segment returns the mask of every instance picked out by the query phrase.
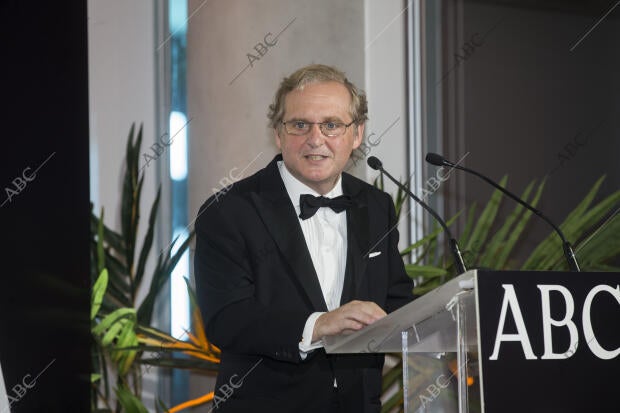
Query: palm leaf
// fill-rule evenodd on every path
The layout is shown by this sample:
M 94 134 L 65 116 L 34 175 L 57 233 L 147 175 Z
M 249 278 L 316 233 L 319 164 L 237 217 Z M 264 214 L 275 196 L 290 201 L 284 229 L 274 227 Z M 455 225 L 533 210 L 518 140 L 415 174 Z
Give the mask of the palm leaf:
M 412 278 L 422 277 L 425 278 L 431 278 L 444 276 L 449 274 L 447 270 L 443 268 L 429 265 L 406 264 L 405 269 L 408 275 Z
M 382 402 L 382 407 L 381 412 L 384 413 L 388 413 L 392 411 L 395 407 L 400 406 L 403 404 L 403 389 L 399 387 L 399 390 L 387 400 L 383 403 Z
M 434 277 L 436 278 L 431 278 L 415 286 L 413 291 L 415 295 L 419 296 L 423 295 L 432 290 L 438 287 L 444 283 L 440 277 Z
M 98 221 L 97 230 L 96 256 L 97 258 L 97 270 L 99 274 L 104 270 L 105 266 L 105 257 L 103 236 L 104 232 L 104 227 L 103 223 L 104 215 L 104 210 L 102 207 L 100 217 Z
M 477 205 L 474 201 L 470 207 L 468 213 L 467 219 L 461 236 L 458 241 L 459 245 L 465 245 L 465 243 L 469 238 L 474 225 L 474 221 Z
M 161 341 L 142 336 L 137 338 L 139 344 L 122 348 L 120 350 L 141 350 L 141 351 L 173 353 L 174 352 L 186 354 L 194 358 L 194 360 L 182 359 L 173 359 L 185 363 L 191 363 L 193 361 L 203 360 L 210 363 L 211 369 L 219 364 L 219 357 L 211 352 L 209 348 L 203 348 L 190 341 Z M 157 362 L 162 357 L 151 359 L 143 359 L 139 362 L 146 362 L 150 360 L 150 364 L 162 365 Z
M 555 232 L 551 232 L 534 250 L 522 266 L 522 270 L 541 270 L 552 269 L 554 263 L 561 263 L 563 255 L 562 250 L 561 240 Z M 574 234 L 578 232 L 580 218 L 587 210 L 596 195 L 604 177 L 601 177 L 590 190 L 586 196 L 568 216 L 560 226 L 560 227 L 570 241 L 570 234 Z
M 127 295 L 128 287 L 125 274 L 124 267 L 110 251 L 106 250 L 105 261 L 106 259 L 109 278 L 106 293 L 103 302 L 103 307 L 107 311 L 111 311 L 123 307 L 131 307 L 132 303 L 130 299 Z
M 497 268 L 498 254 L 505 251 L 505 241 L 513 225 L 521 215 L 522 211 L 525 208 L 520 204 L 518 202 L 516 206 L 507 218 L 504 223 L 488 242 L 485 249 L 485 254 L 479 259 L 479 266 L 484 267 Z M 527 186 L 520 198 L 527 201 L 530 193 L 536 181 L 532 181 Z
M 618 268 L 607 264 L 609 262 L 620 254 L 620 219 L 618 219 L 618 214 L 620 207 L 618 205 L 612 212 L 595 227 L 596 229 L 587 231 L 588 236 L 579 242 L 575 249 L 581 258 L 580 263 L 583 270 L 600 271 L 618 271 Z M 610 198 L 617 194 L 620 194 L 620 190 L 616 194 L 612 194 Z
M 606 215 L 606 207 L 620 198 L 620 190 L 602 201 L 585 213 L 577 220 L 571 223 L 566 222 L 562 224 L 567 228 L 568 236 L 573 239 L 578 237 L 578 234 L 583 234 L 592 232 L 591 228 L 593 227 L 592 222 L 599 221 L 601 217 Z M 588 267 L 583 267 L 583 263 L 603 263 L 616 256 L 620 250 L 618 244 L 613 241 L 618 238 L 612 233 L 605 236 L 606 242 L 594 242 L 600 247 L 595 250 L 590 249 L 588 252 L 584 253 L 581 248 L 577 249 L 575 253 L 580 262 L 582 262 L 582 271 L 586 271 Z M 568 265 L 563 254 L 558 254 L 553 262 L 550 266 L 553 269 L 567 269 Z M 595 235 L 600 237 L 600 233 Z M 608 225 L 608 222 L 603 225 Z M 608 229 L 606 227 L 601 229 Z
M 472 249 L 477 250 L 485 243 L 490 229 L 494 221 L 498 211 L 502 197 L 502 192 L 497 188 L 493 193 L 489 201 L 480 216 L 475 226 L 472 231 L 472 235 L 469 238 L 466 245 L 466 250 L 472 251 Z M 507 176 L 504 176 L 499 183 L 500 186 L 505 187 L 507 180 Z
M 586 196 L 570 214 L 566 217 L 565 222 L 570 222 L 579 218 L 585 213 L 593 201 L 605 178 L 605 174 L 597 180 Z
M 148 413 L 148 411 L 141 401 L 135 396 L 131 392 L 126 386 L 121 385 L 116 391 L 117 398 L 123 408 L 125 413 Z
M 138 340 L 141 346 L 140 348 L 145 351 L 152 351 L 181 352 L 196 358 L 208 361 L 215 364 L 219 363 L 220 350 L 205 339 L 204 341 L 189 332 L 190 340 L 189 342 L 176 339 L 168 334 L 151 327 L 138 326 L 137 330 L 139 333 Z
M 156 408 L 156 412 L 159 413 L 167 413 L 169 412 L 169 408 L 164 404 L 162 400 L 158 398 L 155 406 Z
M 108 282 L 108 274 L 106 269 L 103 269 L 100 275 L 97 280 L 93 286 L 91 297 L 91 308 L 90 319 L 93 320 L 99 311 L 101 307 Z
M 128 270 L 129 280 L 131 287 L 130 295 L 133 301 L 137 287 L 133 282 L 133 266 L 136 238 L 139 220 L 140 195 L 144 176 L 139 177 L 138 172 L 138 168 L 140 149 L 142 137 L 142 126 L 141 124 L 134 146 L 134 129 L 135 125 L 132 124 L 127 143 L 125 161 L 126 165 L 121 202 L 121 225 L 123 238 L 125 242 L 125 248 L 124 255 Z
M 572 238 L 575 239 L 582 234 L 588 229 L 596 225 L 597 222 L 601 220 L 601 218 L 614 209 L 614 208 L 620 201 L 620 191 L 616 191 L 582 214 L 580 218 L 579 234 L 571 234 Z
M 408 194 L 400 187 L 398 188 L 394 204 L 396 213 L 396 221 L 399 222 L 402 209 L 406 202 L 408 198 Z M 410 181 L 409 179 L 402 184 L 408 189 L 410 188 Z
M 430 264 L 437 265 L 439 257 L 437 256 L 439 248 L 438 249 L 439 243 L 439 236 L 432 240 L 428 245 L 427 257 L 426 258 L 425 263 Z M 434 222 L 432 226 L 432 231 L 435 232 L 442 229 L 438 223 Z
M 383 377 L 382 386 L 382 390 L 385 391 L 387 390 L 395 384 L 400 383 L 400 379 L 402 378 L 402 359 L 399 359 L 398 363 L 387 372 Z
M 153 244 L 155 224 L 161 192 L 161 188 L 159 188 L 155 199 L 151 208 L 149 219 L 149 224 L 148 228 L 139 257 L 138 264 L 135 277 L 135 284 L 139 286 L 141 283 L 144 273 L 147 258 Z
M 125 250 L 124 243 L 122 236 L 118 233 L 112 230 L 106 226 L 103 220 L 103 207 L 101 213 L 101 218 L 97 217 L 94 213 L 91 213 L 91 232 L 94 234 L 98 234 L 98 226 L 101 224 L 103 227 L 103 235 L 102 239 L 106 246 L 110 247 L 117 251 L 122 252 Z
M 517 222 L 506 243 L 506 247 L 499 253 L 498 258 L 495 264 L 494 268 L 498 268 L 500 269 L 505 268 L 506 264 L 513 249 L 519 239 L 530 219 L 533 213 L 531 210 L 526 210 L 521 218 Z M 533 198 L 530 202 L 531 205 L 535 207 L 538 203 L 542 195 L 545 183 L 546 180 L 543 180 L 538 187 L 536 192 Z
M 135 124 L 132 124 L 129 133 L 126 146 L 125 163 L 126 168 L 123 181 L 123 187 L 121 197 L 121 233 L 123 237 L 124 245 L 124 256 L 127 262 L 129 262 L 128 258 L 132 249 L 133 237 L 132 239 L 133 215 L 133 204 L 135 188 L 137 184 L 137 176 L 133 173 L 135 169 L 132 165 L 135 164 L 132 154 L 134 153 L 134 134 Z
M 167 413 L 175 413 L 188 408 L 198 406 L 204 404 L 213 400 L 214 396 L 214 392 L 211 392 L 199 397 L 180 404 L 170 409 Z
M 207 360 L 196 355 L 200 352 L 184 351 L 182 352 L 193 357 L 190 359 L 167 356 L 161 356 L 149 358 L 142 358 L 136 361 L 136 362 L 143 365 L 148 365 L 156 367 L 178 369 L 195 371 L 199 372 L 204 371 L 216 371 L 219 366 L 219 360 L 215 361 Z M 149 351 L 146 348 L 145 351 Z
M 158 262 L 154 272 L 149 291 L 138 309 L 138 317 L 139 323 L 145 325 L 150 324 L 154 307 L 155 301 L 160 291 L 167 281 L 172 271 L 187 249 L 195 233 L 192 229 L 186 240 L 181 243 L 174 255 L 171 254 L 178 237 L 172 242 L 158 258 Z
M 432 232 L 421 239 L 412 244 L 400 252 L 400 256 L 405 256 L 414 250 L 424 245 L 429 243 L 437 238 L 439 234 L 443 232 L 443 228 L 440 226 L 436 226 Z M 450 218 L 446 223 L 449 228 L 456 220 L 459 217 L 460 213 L 459 213 Z
M 373 183 L 373 187 L 374 186 L 379 189 L 379 190 L 384 191 L 384 182 L 383 173 L 381 173 L 374 179 Z
M 220 349 L 214 345 L 207 339 L 202 315 L 195 292 L 190 284 L 189 280 L 184 279 L 186 283 L 189 299 L 190 297 L 190 305 L 192 312 L 193 327 L 196 333 L 197 343 L 195 343 L 203 348 L 209 349 L 208 351 L 219 356 L 221 353 Z

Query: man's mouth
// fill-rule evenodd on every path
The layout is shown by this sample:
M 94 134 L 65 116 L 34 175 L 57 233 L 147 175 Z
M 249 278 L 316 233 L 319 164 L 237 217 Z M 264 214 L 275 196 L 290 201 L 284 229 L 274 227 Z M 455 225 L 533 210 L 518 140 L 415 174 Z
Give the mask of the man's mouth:
M 304 156 L 309 160 L 316 161 L 319 161 L 327 158 L 329 157 L 324 155 L 320 155 L 310 154 L 312 155 L 308 155 Z

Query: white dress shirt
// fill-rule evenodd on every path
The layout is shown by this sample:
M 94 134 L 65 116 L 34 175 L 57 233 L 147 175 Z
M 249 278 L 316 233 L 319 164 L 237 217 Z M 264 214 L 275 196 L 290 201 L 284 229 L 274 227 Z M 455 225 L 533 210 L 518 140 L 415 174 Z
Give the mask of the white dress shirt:
M 347 255 L 347 230 L 346 213 L 337 213 L 328 207 L 322 207 L 310 218 L 304 220 L 298 218 L 320 285 L 328 310 L 331 311 L 339 307 L 343 289 Z M 315 191 L 301 182 L 290 173 L 281 160 L 278 164 L 279 171 L 288 194 L 298 217 L 300 213 L 299 197 L 303 194 L 310 194 L 314 196 L 321 196 Z M 323 312 L 315 312 L 309 316 L 304 327 L 302 340 L 299 345 L 301 357 L 305 359 L 309 351 L 323 346 L 322 341 L 311 342 L 313 332 L 316 321 Z M 328 193 L 322 196 L 332 198 L 342 195 L 341 176 L 332 190 Z

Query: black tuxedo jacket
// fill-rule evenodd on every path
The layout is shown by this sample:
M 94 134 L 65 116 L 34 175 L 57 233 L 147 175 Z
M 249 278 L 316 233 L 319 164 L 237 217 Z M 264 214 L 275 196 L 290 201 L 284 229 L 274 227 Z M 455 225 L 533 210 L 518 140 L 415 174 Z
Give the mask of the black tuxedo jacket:
M 216 412 L 327 412 L 333 397 L 339 397 L 343 412 L 380 412 L 382 355 L 327 355 L 323 349 L 312 351 L 305 360 L 301 359 L 298 347 L 306 320 L 312 312 L 327 310 L 318 279 L 294 208 L 279 173 L 277 162 L 283 158 L 279 154 L 267 167 L 253 175 L 236 183 L 210 198 L 200 209 L 195 225 L 196 233 L 195 275 L 198 300 L 204 316 L 207 337 L 223 351 L 215 391 Z M 412 281 L 406 274 L 397 248 L 398 240 L 394 207 L 389 195 L 344 172 L 342 179 L 343 193 L 351 195 L 359 206 L 346 210 L 348 246 L 346 270 L 341 305 L 353 300 L 373 301 L 389 313 L 412 300 Z M 334 377 L 338 386 L 334 392 Z

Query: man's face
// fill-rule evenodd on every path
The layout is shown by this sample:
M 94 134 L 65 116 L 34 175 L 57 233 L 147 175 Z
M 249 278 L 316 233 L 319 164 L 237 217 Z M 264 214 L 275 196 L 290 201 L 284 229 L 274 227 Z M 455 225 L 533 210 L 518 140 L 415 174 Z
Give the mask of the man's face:
M 276 143 L 282 152 L 283 160 L 288 170 L 299 180 L 320 194 L 325 194 L 333 188 L 338 178 L 345 167 L 352 151 L 361 144 L 363 135 L 364 125 L 350 125 L 342 136 L 328 137 L 322 134 L 318 125 L 312 125 L 311 130 L 305 135 L 300 136 L 288 134 L 283 126 L 275 131 Z M 293 90 L 286 95 L 283 121 L 288 122 L 293 120 L 309 122 L 339 122 L 348 124 L 353 120 L 349 112 L 351 97 L 345 86 L 337 82 L 330 81 L 313 83 L 305 85 L 303 90 Z

